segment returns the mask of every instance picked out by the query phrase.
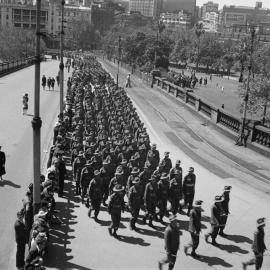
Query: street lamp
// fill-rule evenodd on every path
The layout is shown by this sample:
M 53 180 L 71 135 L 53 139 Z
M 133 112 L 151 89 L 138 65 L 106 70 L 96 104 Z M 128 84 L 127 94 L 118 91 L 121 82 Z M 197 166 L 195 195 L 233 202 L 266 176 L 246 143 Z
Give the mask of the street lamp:
M 241 144 L 243 144 L 244 136 L 244 131 L 246 119 L 247 110 L 247 106 L 249 95 L 250 85 L 250 79 L 252 67 L 252 59 L 254 46 L 255 32 L 255 27 L 252 25 L 250 29 L 251 37 L 250 57 L 249 61 L 248 70 L 248 75 L 246 87 L 245 91 L 244 102 L 243 116 L 241 129 L 240 132 L 240 138 Z
M 36 0 L 36 38 L 35 61 L 35 81 L 34 104 L 34 115 L 32 120 L 33 136 L 33 209 L 34 213 L 38 212 L 40 205 L 40 153 L 41 155 L 40 146 L 40 131 L 42 123 L 40 116 L 40 64 L 41 60 L 40 53 L 40 40 L 41 36 L 40 27 L 40 20 L 41 0 Z
M 60 42 L 60 62 L 59 66 L 60 72 L 60 112 L 59 116 L 61 117 L 63 114 L 63 102 L 64 96 L 63 98 L 64 90 L 64 66 L 63 59 L 64 35 L 64 10 L 65 0 L 62 0 L 61 3 L 61 23 Z
M 119 80 L 119 67 L 121 52 L 121 37 L 119 34 L 118 43 L 118 54 L 117 69 L 117 75 L 116 80 L 117 88 L 118 90 Z
M 157 22 L 157 26 L 156 41 L 155 51 L 154 62 L 154 68 L 157 68 L 157 50 L 160 34 L 161 36 L 161 32 L 165 29 L 165 26 L 162 21 L 158 20 Z
M 196 70 L 198 71 L 199 60 L 200 50 L 200 46 L 201 38 L 200 40 L 201 34 L 202 36 L 205 32 L 205 30 L 203 28 L 203 23 L 197 23 L 195 26 L 195 33 L 197 37 L 198 41 L 197 55 L 196 64 Z

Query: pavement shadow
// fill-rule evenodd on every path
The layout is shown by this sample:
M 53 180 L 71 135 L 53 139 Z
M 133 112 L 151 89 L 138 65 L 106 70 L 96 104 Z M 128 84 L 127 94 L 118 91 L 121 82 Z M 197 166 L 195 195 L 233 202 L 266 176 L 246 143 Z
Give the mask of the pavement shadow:
M 67 270 L 72 270 L 70 269 L 75 270 L 94 270 L 94 269 L 86 267 L 81 266 L 70 262 L 69 262 L 65 264 L 65 268 L 61 268 L 64 270 L 64 269 Z
M 210 256 L 200 255 L 200 257 L 198 258 L 193 258 L 204 263 L 208 264 L 210 266 L 218 266 L 218 265 L 229 268 L 233 267 L 234 266 L 228 263 L 222 259 L 218 257 Z
M 210 217 L 205 215 L 202 215 L 201 220 L 203 222 L 210 222 Z
M 180 226 L 180 230 L 183 230 L 188 231 L 189 223 L 189 221 L 180 220 L 179 222 Z
M 74 235 L 70 235 L 75 231 L 70 226 L 77 223 L 77 216 L 73 214 L 75 206 L 74 201 L 75 194 L 73 186 L 72 181 L 65 181 L 64 190 L 66 195 L 68 194 L 67 200 L 63 201 L 56 201 L 56 218 L 63 222 L 60 224 L 51 224 L 48 253 L 44 259 L 44 267 L 50 267 L 61 270 L 68 269 L 90 269 L 88 268 L 83 268 L 79 266 L 74 268 L 70 266 L 69 260 L 73 259 L 73 256 L 69 254 L 73 251 L 67 247 L 75 237 Z M 71 172 L 69 169 L 66 179 L 71 180 Z
M 164 233 L 163 233 L 159 231 L 155 231 L 143 228 L 139 228 L 135 231 L 138 233 L 144 235 L 157 237 L 163 239 L 164 239 Z
M 219 244 L 219 248 L 223 250 L 228 252 L 229 253 L 238 253 L 245 254 L 250 253 L 246 250 L 244 250 L 237 246 L 233 245 L 229 245 Z
M 227 235 L 226 239 L 231 240 L 229 241 L 234 241 L 236 243 L 247 243 L 251 244 L 254 242 L 251 239 L 245 236 L 239 235 Z
M 129 243 L 127 244 L 131 244 L 143 246 L 148 246 L 151 244 L 146 242 L 145 243 L 144 239 L 137 237 L 130 236 L 118 235 L 118 240 L 124 242 Z
M 4 180 L 0 181 L 0 186 L 10 186 L 16 188 L 21 188 L 21 185 L 18 185 L 9 180 L 2 179 Z

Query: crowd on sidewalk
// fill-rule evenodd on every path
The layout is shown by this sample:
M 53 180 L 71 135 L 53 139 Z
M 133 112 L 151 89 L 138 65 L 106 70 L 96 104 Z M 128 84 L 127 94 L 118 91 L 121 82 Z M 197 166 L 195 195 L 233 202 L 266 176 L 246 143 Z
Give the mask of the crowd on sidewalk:
M 179 234 L 180 222 L 177 216 L 184 213 L 190 217 L 189 226 L 189 231 L 191 235 L 191 243 L 183 247 L 187 256 L 189 248 L 193 249 L 190 254 L 194 258 L 200 258 L 196 251 L 199 245 L 201 226 L 202 201 L 197 199 L 194 203 L 196 179 L 194 168 L 190 167 L 187 173 L 183 173 L 180 160 L 172 163 L 169 152 L 165 152 L 161 158 L 157 145 L 151 142 L 146 129 L 124 88 L 117 87 L 113 79 L 91 55 L 85 55 L 74 59 L 74 70 L 70 80 L 65 102 L 65 111 L 60 117 L 54 129 L 53 145 L 50 152 L 47 175 L 41 177 L 41 184 L 42 204 L 38 214 L 33 217 L 32 202 L 33 186 L 29 185 L 23 204 L 23 209 L 17 213 L 18 219 L 15 224 L 17 248 L 17 268 L 23 267 L 24 259 L 22 247 L 29 242 L 29 254 L 25 260 L 24 269 L 35 269 L 36 265 L 42 265 L 42 257 L 46 252 L 48 244 L 50 223 L 53 218 L 55 203 L 53 195 L 56 190 L 59 196 L 63 195 L 66 172 L 65 163 L 62 158 L 63 154 L 70 155 L 76 195 L 81 196 L 81 201 L 88 209 L 88 216 L 99 222 L 99 214 L 102 203 L 111 216 L 111 223 L 108 229 L 108 233 L 117 239 L 121 218 L 121 213 L 125 211 L 130 212 L 130 229 L 136 231 L 139 214 L 143 212 L 142 222 L 154 228 L 154 222 L 159 222 L 164 225 L 168 225 L 164 234 L 165 239 L 166 257 L 159 261 L 159 269 L 168 262 L 170 270 L 174 268 L 179 246 Z M 213 245 L 218 246 L 216 239 L 218 235 L 226 237 L 224 231 L 229 213 L 229 206 L 231 186 L 225 186 L 222 194 L 215 196 L 211 212 L 211 231 L 205 237 L 206 242 L 211 235 Z M 253 249 L 255 254 L 254 260 L 243 264 L 243 268 L 250 264 L 256 264 L 256 269 L 260 269 L 265 248 L 263 227 L 265 223 L 263 218 L 258 221 L 258 237 Z M 169 225 L 165 221 L 165 216 L 169 217 Z M 187 207 L 186 213 L 182 210 Z

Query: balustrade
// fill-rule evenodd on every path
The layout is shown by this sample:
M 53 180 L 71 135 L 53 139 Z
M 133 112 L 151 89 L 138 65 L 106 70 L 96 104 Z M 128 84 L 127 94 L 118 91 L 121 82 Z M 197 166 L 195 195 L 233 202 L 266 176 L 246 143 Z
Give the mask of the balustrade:
M 270 129 L 267 128 L 262 126 L 255 126 L 254 128 L 253 139 L 258 143 L 269 148 L 270 148 Z
M 200 111 L 206 115 L 211 118 L 212 113 L 212 109 L 210 105 L 209 107 L 209 105 L 205 103 L 200 100 L 199 101 L 199 111 Z
M 240 120 L 234 117 L 224 113 L 220 111 L 219 110 L 219 114 L 220 114 L 218 119 L 219 121 L 219 123 L 237 133 L 238 133 L 240 128 Z

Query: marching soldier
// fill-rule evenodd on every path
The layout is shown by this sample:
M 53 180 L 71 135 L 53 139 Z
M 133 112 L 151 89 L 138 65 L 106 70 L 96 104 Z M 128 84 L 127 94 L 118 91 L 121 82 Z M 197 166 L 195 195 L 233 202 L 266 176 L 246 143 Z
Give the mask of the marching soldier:
M 115 176 L 111 179 L 109 186 L 109 194 L 111 195 L 113 192 L 113 188 L 117 185 L 119 185 L 124 186 L 123 175 L 123 173 L 122 166 L 118 166 L 115 172 Z
M 227 237 L 227 234 L 224 233 L 224 229 L 226 225 L 228 216 L 230 212 L 229 211 L 230 192 L 232 187 L 230 186 L 226 186 L 224 187 L 223 196 L 222 207 L 224 211 L 224 215 L 222 217 L 222 225 L 220 226 L 219 235 L 225 237 Z
M 222 205 L 223 197 L 221 196 L 215 196 L 215 201 L 212 207 L 211 208 L 211 218 L 210 216 L 211 229 L 209 233 L 205 235 L 205 240 L 208 244 L 208 240 L 211 235 L 212 241 L 212 245 L 217 246 L 218 246 L 218 243 L 216 242 L 216 238 L 218 234 L 220 227 L 221 225 L 222 227 L 222 217 L 224 214 L 224 210 L 223 212 Z
M 159 220 L 162 224 L 163 222 L 163 218 L 166 212 L 167 208 L 167 203 L 169 191 L 169 181 L 168 183 L 169 178 L 167 173 L 162 173 L 160 180 L 158 183 L 158 201 L 159 215 L 160 215 Z
M 169 173 L 170 179 L 170 180 L 174 178 L 175 178 L 177 182 L 181 185 L 181 189 L 182 187 L 182 170 L 181 165 L 180 167 L 181 161 L 179 160 L 177 160 L 174 168 L 171 169 Z
M 82 169 L 81 174 L 80 181 L 81 193 L 82 203 L 84 203 L 84 198 L 87 192 L 87 190 L 89 186 L 90 182 L 94 175 L 94 171 L 91 168 L 91 162 L 89 161 L 87 161 L 86 166 Z
M 89 185 L 88 194 L 90 202 L 90 208 L 89 206 L 88 216 L 91 217 L 91 211 L 94 210 L 94 217 L 96 222 L 98 220 L 98 216 L 102 199 L 102 186 L 100 174 L 100 171 L 96 170 L 94 172 L 94 177 L 91 181 Z
M 164 172 L 168 174 L 169 174 L 170 171 L 172 167 L 172 163 L 170 158 L 169 157 L 170 152 L 165 152 L 165 155 L 162 161 L 161 162 L 161 163 L 163 167 L 162 173 L 163 172 Z
M 154 176 L 153 176 L 148 180 L 150 181 L 146 186 L 144 196 L 144 203 L 146 211 L 143 219 L 143 223 L 146 224 L 146 221 L 149 217 L 149 226 L 153 226 L 152 222 L 155 217 L 156 219 L 156 215 L 157 197 L 157 187 L 156 180 Z
M 189 223 L 189 227 L 188 229 L 191 235 L 191 243 L 185 246 L 184 247 L 184 252 L 187 256 L 188 249 L 191 248 L 192 248 L 191 256 L 197 258 L 201 257 L 196 253 L 196 250 L 199 244 L 199 238 L 201 230 L 201 211 L 202 211 L 201 207 L 202 201 L 200 200 L 197 201 L 195 201 L 195 203 L 192 210 L 191 210 Z
M 76 194 L 79 195 L 80 193 L 80 180 L 81 172 L 86 162 L 85 157 L 84 159 L 83 153 L 81 150 L 78 155 L 75 159 L 73 163 L 73 173 L 74 179 L 76 183 Z
M 159 269 L 162 270 L 163 265 L 168 263 L 169 265 L 168 270 L 172 270 L 174 267 L 180 242 L 179 223 L 175 216 L 171 215 L 169 218 L 170 223 L 167 227 L 164 234 L 165 246 L 165 250 L 167 254 L 165 258 L 160 261 L 159 262 Z
M 169 185 L 169 191 L 168 198 L 171 204 L 171 210 L 174 215 L 176 215 L 178 211 L 179 209 L 180 211 L 180 201 L 182 197 L 182 187 L 180 183 L 174 178 L 170 180 Z
M 192 208 L 195 193 L 195 189 L 196 177 L 194 173 L 194 168 L 190 166 L 188 174 L 184 177 L 183 186 L 183 192 L 185 205 L 188 206 L 187 216 L 188 214 L 188 217 Z
M 160 156 L 159 152 L 156 148 L 156 144 L 153 144 L 151 148 L 148 152 L 147 156 L 147 160 L 148 160 L 150 164 L 150 169 L 152 173 L 156 169 L 159 164 L 160 160 Z
M 261 269 L 263 262 L 263 258 L 266 247 L 264 239 L 265 235 L 264 229 L 265 225 L 265 218 L 259 218 L 257 221 L 257 231 L 255 231 L 254 236 L 253 244 L 252 245 L 252 249 L 254 253 L 254 258 L 246 262 L 242 262 L 243 270 L 246 270 L 247 265 L 254 265 L 255 263 L 255 269 L 257 270 Z
M 137 167 L 133 167 L 132 172 L 131 170 L 131 174 L 128 178 L 127 185 L 127 191 L 128 193 L 133 184 L 133 180 L 137 177 L 138 177 L 138 176 L 140 172 L 138 168 Z
M 108 206 L 108 211 L 111 216 L 111 220 L 112 220 L 110 227 L 108 228 L 109 234 L 117 238 L 118 237 L 117 232 L 118 229 L 120 224 L 121 218 L 121 211 L 125 212 L 124 211 L 125 206 L 124 199 L 124 187 L 123 187 L 120 185 L 116 185 L 113 189 L 113 194 L 110 198 L 110 200 Z
M 140 209 L 143 199 L 143 188 L 141 184 L 140 186 L 140 180 L 137 176 L 133 181 L 133 185 L 130 189 L 128 195 L 129 193 L 128 200 L 129 206 L 131 214 L 130 224 L 130 228 L 131 230 L 135 230 L 137 229 L 135 225 L 138 218 Z
M 144 170 L 139 174 L 140 182 L 140 183 L 143 188 L 144 191 L 147 183 L 148 183 L 151 176 L 150 167 L 149 168 L 149 164 L 146 160 L 144 167 Z
M 103 161 L 103 166 L 100 170 L 101 174 L 100 175 L 102 179 L 102 190 L 103 194 L 102 197 L 103 197 L 102 201 L 104 206 L 107 206 L 106 202 L 108 198 L 109 192 L 109 186 L 111 178 L 111 172 L 109 167 L 110 163 L 109 159 L 107 159 Z

